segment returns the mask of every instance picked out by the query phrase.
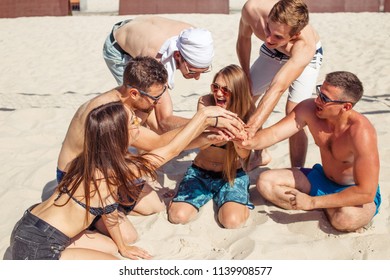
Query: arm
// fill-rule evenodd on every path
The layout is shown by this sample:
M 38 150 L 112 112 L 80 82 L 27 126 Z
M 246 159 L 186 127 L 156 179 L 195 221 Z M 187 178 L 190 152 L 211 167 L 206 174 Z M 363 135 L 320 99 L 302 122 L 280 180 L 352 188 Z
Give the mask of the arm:
M 174 116 L 173 113 L 173 105 L 171 97 L 168 88 L 167 91 L 166 91 L 158 102 L 158 103 L 155 107 L 155 111 L 158 128 L 160 130 L 164 132 L 177 128 L 181 127 L 188 123 L 189 119 L 178 116 Z
M 151 151 L 152 154 L 159 156 L 159 159 L 152 155 L 143 155 L 151 161 L 152 161 L 158 166 L 160 166 L 171 159 L 179 154 L 183 149 L 187 147 L 190 142 L 196 137 L 200 135 L 207 127 L 215 124 L 215 117 L 231 119 L 235 119 L 237 115 L 218 106 L 209 106 L 211 107 L 206 107 L 197 112 L 187 125 L 183 127 L 179 133 L 166 146 Z
M 264 95 L 260 101 L 254 113 L 248 121 L 248 125 L 250 128 L 250 134 L 253 135 L 265 122 L 279 101 L 281 96 L 294 81 L 300 76 L 304 69 L 310 62 L 315 52 L 315 48 L 306 44 L 303 41 L 295 42 L 295 43 L 291 51 L 291 57 L 282 67 L 274 77 Z
M 311 100 L 306 100 L 297 105 L 292 112 L 275 124 L 267 128 L 260 130 L 251 138 L 247 140 L 243 141 L 239 144 L 240 147 L 248 149 L 260 150 L 266 148 L 284 140 L 290 137 L 295 134 L 300 130 L 304 128 L 307 124 L 307 120 L 313 113 L 311 109 L 314 103 L 313 99 L 309 99 Z
M 140 125 L 139 129 L 140 133 L 139 132 L 139 137 L 137 137 L 136 141 L 133 142 L 132 146 L 133 146 L 138 149 L 144 150 L 145 151 L 149 151 L 156 148 L 162 147 L 166 145 L 180 132 L 181 128 L 177 128 L 166 132 L 160 135 L 151 130 L 150 129 Z
M 234 141 L 233 142 L 234 146 L 237 153 L 241 160 L 242 159 L 246 159 L 250 154 L 251 152 L 252 151 L 241 147 Z
M 116 210 L 110 214 L 102 215 L 103 222 L 105 225 L 113 241 L 114 241 L 118 248 L 119 253 L 124 257 L 136 260 L 140 258 L 145 259 L 150 259 L 151 257 L 148 252 L 136 246 L 131 246 L 124 244 L 121 232 L 119 227 L 118 216 L 118 211 Z
M 251 41 L 251 37 L 253 33 L 252 29 L 246 18 L 250 17 L 250 15 L 245 4 L 241 13 L 241 19 L 240 17 L 238 36 L 236 44 L 236 52 L 241 66 L 243 70 L 246 74 L 250 81 L 250 67 Z

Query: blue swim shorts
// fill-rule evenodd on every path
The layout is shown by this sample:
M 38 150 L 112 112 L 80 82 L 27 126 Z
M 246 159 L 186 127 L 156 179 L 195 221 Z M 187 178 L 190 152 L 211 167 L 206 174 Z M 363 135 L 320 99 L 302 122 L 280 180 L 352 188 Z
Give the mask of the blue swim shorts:
M 308 168 L 301 168 L 300 170 L 305 174 L 309 181 L 311 185 L 310 196 L 320 196 L 339 192 L 353 185 L 341 185 L 334 182 L 327 178 L 324 172 L 321 164 L 315 164 L 312 169 Z M 374 201 L 376 205 L 376 211 L 375 216 L 378 212 L 378 210 L 381 203 L 381 199 L 380 188 L 378 184 L 376 195 Z
M 254 205 L 249 200 L 249 187 L 250 183 L 249 176 L 245 173 L 243 169 L 238 169 L 236 177 L 232 187 L 224 178 L 223 180 L 222 172 L 215 172 L 203 169 L 193 164 L 192 164 L 186 172 L 183 179 L 180 183 L 178 192 L 172 202 L 185 202 L 191 204 L 198 210 L 210 200 L 213 199 L 219 209 L 225 202 L 234 202 L 246 205 L 249 209 L 253 209 Z

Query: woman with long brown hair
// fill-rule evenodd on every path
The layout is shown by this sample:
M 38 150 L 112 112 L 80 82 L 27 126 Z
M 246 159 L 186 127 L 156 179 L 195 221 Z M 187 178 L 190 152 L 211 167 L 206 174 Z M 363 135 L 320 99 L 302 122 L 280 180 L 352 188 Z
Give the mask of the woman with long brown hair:
M 188 169 L 170 206 L 168 212 L 170 222 L 183 224 L 188 222 L 196 216 L 200 208 L 213 198 L 218 208 L 218 221 L 226 228 L 237 228 L 242 226 L 249 216 L 249 210 L 254 206 L 250 203 L 248 194 L 249 182 L 249 177 L 242 168 L 242 163 L 247 164 L 251 150 L 241 149 L 232 141 L 224 142 L 217 144 L 209 144 L 201 148 L 193 163 Z M 220 70 L 214 77 L 211 87 L 211 93 L 200 97 L 198 104 L 198 111 L 212 105 L 224 108 L 237 114 L 239 118 L 246 122 L 254 110 L 254 105 L 252 101 L 249 82 L 241 67 L 232 64 Z
M 217 107 L 198 111 L 188 124 L 181 130 L 169 144 L 142 155 L 134 155 L 127 149 L 137 137 L 139 132 L 139 124 L 137 116 L 126 105 L 118 101 L 102 105 L 92 110 L 88 115 L 85 123 L 83 151 L 71 162 L 65 176 L 59 184 L 57 189 L 50 198 L 38 204 L 31 206 L 15 226 L 11 236 L 11 250 L 13 259 L 119 259 L 118 251 L 123 257 L 134 259 L 142 258 L 147 260 L 152 256 L 143 249 L 124 243 L 118 221 L 118 206 L 134 204 L 142 188 L 139 183 L 142 177 L 156 178 L 155 169 L 179 154 L 191 141 L 208 127 L 214 124 L 215 117 L 226 118 L 236 118 L 235 114 Z M 101 216 L 110 237 L 97 232 L 91 232 L 87 230 L 95 218 Z M 133 236 L 136 241 L 137 234 L 134 228 Z

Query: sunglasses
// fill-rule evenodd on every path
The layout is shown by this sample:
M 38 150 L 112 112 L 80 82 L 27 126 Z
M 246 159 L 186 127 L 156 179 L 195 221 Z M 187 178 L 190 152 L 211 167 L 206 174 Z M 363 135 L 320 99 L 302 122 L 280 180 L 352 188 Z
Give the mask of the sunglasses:
M 225 96 L 226 96 L 232 93 L 232 91 L 226 86 L 220 86 L 220 85 L 216 83 L 213 83 L 209 86 L 211 87 L 211 91 L 215 94 L 219 91 L 221 91 L 221 93 Z
M 187 65 L 187 63 L 185 60 L 184 63 L 187 73 L 187 75 L 193 75 L 191 76 L 195 75 L 202 74 L 206 73 L 211 72 L 212 68 L 212 66 L 209 66 L 209 68 L 203 71 L 198 71 L 200 72 L 191 70 L 190 71 Z
M 333 100 L 329 98 L 320 90 L 321 86 L 322 85 L 317 85 L 316 88 L 317 94 L 321 101 L 326 104 L 327 103 L 331 103 L 331 102 L 343 104 L 341 103 L 352 103 L 349 101 L 337 100 Z
M 130 85 L 127 85 L 127 87 L 136 89 L 140 94 L 145 96 L 153 100 L 154 103 L 157 103 L 158 101 L 162 96 L 166 90 L 167 89 L 167 85 L 164 85 L 163 90 L 159 95 L 155 96 L 153 96 L 148 93 L 137 88 Z

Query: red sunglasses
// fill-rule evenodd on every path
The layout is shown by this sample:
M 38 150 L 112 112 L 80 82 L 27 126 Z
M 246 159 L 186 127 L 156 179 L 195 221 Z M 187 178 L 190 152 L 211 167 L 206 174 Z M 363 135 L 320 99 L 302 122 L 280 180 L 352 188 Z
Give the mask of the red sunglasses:
M 221 91 L 221 93 L 225 96 L 230 94 L 233 92 L 226 86 L 220 86 L 220 85 L 216 83 L 213 83 L 209 86 L 211 87 L 211 91 L 215 94 L 219 91 Z

